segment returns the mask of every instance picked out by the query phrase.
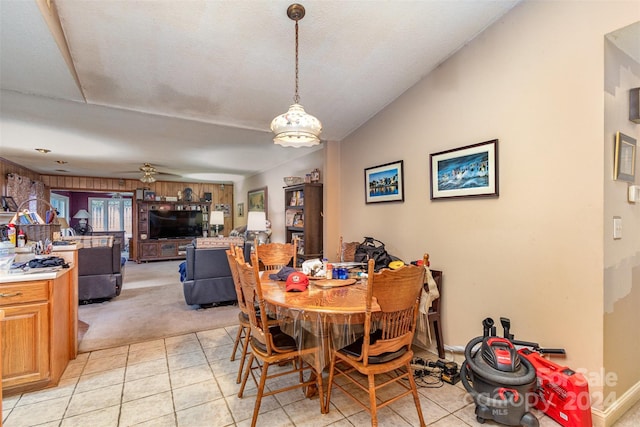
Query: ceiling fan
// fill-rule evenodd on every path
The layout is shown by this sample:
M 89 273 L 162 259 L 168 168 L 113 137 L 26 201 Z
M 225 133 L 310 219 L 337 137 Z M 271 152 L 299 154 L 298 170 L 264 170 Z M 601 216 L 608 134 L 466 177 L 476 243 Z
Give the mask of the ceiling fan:
M 156 168 L 152 166 L 148 163 L 143 163 L 145 164 L 138 169 L 143 172 L 143 176 L 141 178 L 140 176 L 140 181 L 144 183 L 152 183 L 156 181 L 156 178 L 153 176 L 158 173 L 157 172 Z
M 142 182 L 146 184 L 155 182 L 158 179 L 165 179 L 169 180 L 173 177 L 182 177 L 181 175 L 162 170 L 164 168 L 162 166 L 154 165 L 148 162 L 144 162 L 137 170 L 132 170 L 119 172 L 125 177 L 129 177 L 133 178 L 134 176 Z M 140 177 L 140 172 L 142 174 Z

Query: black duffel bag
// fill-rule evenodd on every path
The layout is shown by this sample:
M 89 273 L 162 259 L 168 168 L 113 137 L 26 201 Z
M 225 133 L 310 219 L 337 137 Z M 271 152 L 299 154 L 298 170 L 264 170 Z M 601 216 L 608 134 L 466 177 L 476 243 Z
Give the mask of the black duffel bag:
M 393 261 L 393 259 L 386 250 L 384 243 L 371 237 L 365 237 L 363 242 L 357 246 L 354 259 L 355 262 L 362 262 L 366 263 L 369 259 L 373 259 L 375 262 L 374 271 L 379 271 L 380 269 L 388 267 L 389 263 Z

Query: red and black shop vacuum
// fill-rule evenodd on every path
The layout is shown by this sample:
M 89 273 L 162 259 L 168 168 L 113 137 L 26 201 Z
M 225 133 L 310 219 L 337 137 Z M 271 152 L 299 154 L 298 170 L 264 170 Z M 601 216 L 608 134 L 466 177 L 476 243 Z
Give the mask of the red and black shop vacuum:
M 491 318 L 487 318 L 482 321 L 484 334 L 471 340 L 465 348 L 465 360 L 461 368 L 461 380 L 466 390 L 473 398 L 476 405 L 475 412 L 477 421 L 482 424 L 487 420 L 493 420 L 499 423 L 512 426 L 539 427 L 539 422 L 535 415 L 528 411 L 533 406 L 536 386 L 536 371 L 532 364 L 525 358 L 521 358 L 511 339 L 496 336 L 494 323 Z M 503 324 L 505 328 L 505 336 L 509 336 L 508 330 L 509 324 Z
M 543 354 L 565 354 L 565 349 L 540 348 L 537 343 L 515 340 L 510 331 L 510 319 L 500 318 L 504 331 L 504 337 L 496 337 L 494 322 L 490 317 L 483 320 L 483 336 L 475 338 L 468 343 L 465 349 L 466 360 L 461 369 L 461 378 L 464 386 L 473 397 L 476 404 L 476 419 L 481 423 L 488 419 L 507 425 L 538 426 L 539 422 L 529 410 L 532 406 L 543 412 L 564 427 L 592 427 L 590 398 L 588 383 L 583 375 L 565 366 L 559 365 L 541 356 Z M 481 343 L 480 349 L 474 351 L 474 347 Z M 514 345 L 523 347 L 516 351 Z

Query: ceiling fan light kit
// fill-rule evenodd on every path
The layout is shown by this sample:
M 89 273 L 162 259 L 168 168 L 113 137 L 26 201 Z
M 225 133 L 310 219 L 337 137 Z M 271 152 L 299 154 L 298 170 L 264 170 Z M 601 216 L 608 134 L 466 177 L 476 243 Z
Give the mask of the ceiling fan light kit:
M 151 174 L 147 174 L 145 173 L 140 179 L 141 182 L 146 183 L 152 183 L 156 181 L 155 176 L 154 178 Z
M 322 130 L 321 122 L 315 117 L 306 113 L 302 105 L 299 104 L 298 83 L 298 21 L 302 19 L 305 14 L 305 10 L 303 6 L 299 4 L 292 4 L 287 9 L 287 16 L 291 19 L 295 21 L 295 87 L 294 104 L 292 104 L 287 112 L 276 117 L 271 123 L 271 130 L 275 134 L 274 143 L 285 147 L 310 147 L 319 144 L 320 140 L 319 136 Z
M 143 176 L 140 179 L 141 182 L 146 183 L 152 183 L 156 181 L 155 177 L 153 175 L 157 173 L 157 170 L 152 166 L 148 163 L 144 163 L 144 165 L 138 169 L 143 172 Z

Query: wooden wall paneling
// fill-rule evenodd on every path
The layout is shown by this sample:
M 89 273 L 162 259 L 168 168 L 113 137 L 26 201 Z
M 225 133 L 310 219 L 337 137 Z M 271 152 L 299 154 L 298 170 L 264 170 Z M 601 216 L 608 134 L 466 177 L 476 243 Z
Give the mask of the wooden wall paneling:
M 162 182 L 160 186 L 160 190 L 161 196 L 170 196 L 177 195 L 177 191 L 175 190 L 176 184 L 168 182 Z
M 205 192 L 210 192 L 212 196 L 212 208 L 217 204 L 229 204 L 231 216 L 225 218 L 224 232 L 225 236 L 233 229 L 234 205 L 232 184 L 224 184 L 223 190 L 220 183 L 188 183 L 168 181 L 159 181 L 149 184 L 145 184 L 136 179 L 119 179 L 77 176 L 49 175 L 41 175 L 31 170 L 0 157 L 0 175 L 2 175 L 0 193 L 6 195 L 7 173 L 15 173 L 29 177 L 34 180 L 39 180 L 49 189 L 85 191 L 95 190 L 121 192 L 125 191 L 134 193 L 134 200 L 136 189 L 146 188 L 155 192 L 157 196 L 177 196 L 178 191 L 183 192 L 185 188 L 190 187 L 193 191 L 194 201 L 198 201 L 203 198 Z

